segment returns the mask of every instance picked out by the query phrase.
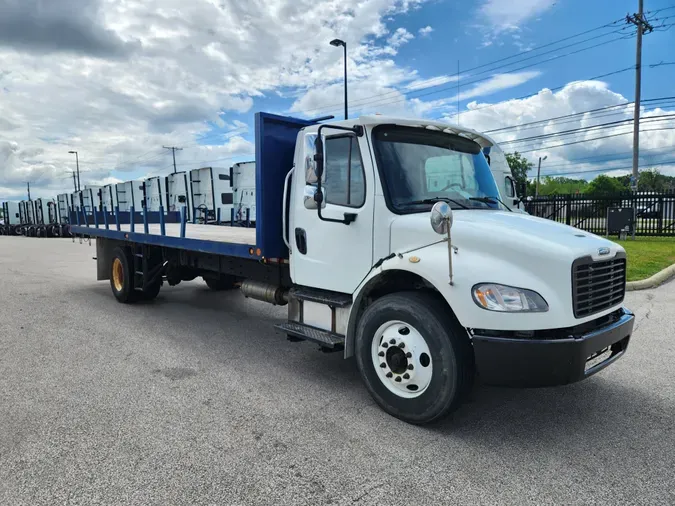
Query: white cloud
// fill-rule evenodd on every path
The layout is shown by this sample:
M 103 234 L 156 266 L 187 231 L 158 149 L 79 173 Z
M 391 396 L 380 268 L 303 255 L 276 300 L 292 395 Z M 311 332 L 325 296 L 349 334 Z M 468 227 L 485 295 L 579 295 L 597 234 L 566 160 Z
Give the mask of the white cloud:
M 431 26 L 425 26 L 427 27 L 420 28 L 418 31 L 419 35 L 423 37 L 426 37 L 430 35 L 434 30 Z
M 542 73 L 538 71 L 521 72 L 505 74 L 497 74 L 482 82 L 464 91 L 460 91 L 459 96 L 454 97 L 450 100 L 465 100 L 477 97 L 489 95 L 498 91 L 515 87 L 539 76 Z
M 399 27 L 387 40 L 388 47 L 384 49 L 390 54 L 396 54 L 398 48 L 413 39 L 414 39 L 414 35 L 405 29 L 406 28 Z
M 451 82 L 455 82 L 458 80 L 458 76 L 441 75 L 432 78 L 424 79 L 418 79 L 411 82 L 405 86 L 405 90 L 411 91 L 415 90 L 422 89 L 434 86 L 439 86 Z
M 479 13 L 487 23 L 490 26 L 497 32 L 518 30 L 522 24 L 543 13 L 552 7 L 556 2 L 556 0 L 486 0 L 481 7 Z
M 418 7 L 426 0 L 348 0 L 327 3 L 310 0 L 275 0 L 256 2 L 197 0 L 187 3 L 177 0 L 61 0 L 58 8 L 37 8 L 36 0 L 25 0 L 4 11 L 0 26 L 0 111 L 0 185 L 4 188 L 20 188 L 28 178 L 34 181 L 36 192 L 70 187 L 69 170 L 76 168 L 70 150 L 79 150 L 83 183 L 121 175 L 164 169 L 171 161 L 170 152 L 161 149 L 162 144 L 185 147 L 176 157 L 196 163 L 207 156 L 223 157 L 251 150 L 250 137 L 230 138 L 222 147 L 200 148 L 195 139 L 212 135 L 211 124 L 234 130 L 244 127 L 231 115 L 250 112 L 255 98 L 278 92 L 290 97 L 311 87 L 320 88 L 342 80 L 342 58 L 326 42 L 337 36 L 348 42 L 350 79 L 370 81 L 377 90 L 418 77 L 413 70 L 400 68 L 390 59 L 395 50 L 414 36 L 402 28 L 391 33 L 386 21 Z
M 525 151 L 524 156 L 536 163 L 538 157 L 548 157 L 542 165 L 542 174 L 563 174 L 569 177 L 594 177 L 589 171 L 629 167 L 631 163 L 633 105 L 620 106 L 594 114 L 588 113 L 561 121 L 545 121 L 549 119 L 629 102 L 627 98 L 610 90 L 606 83 L 597 81 L 580 81 L 571 83 L 555 93 L 545 88 L 529 98 L 508 100 L 500 103 L 471 102 L 468 106 L 468 110 L 461 113 L 461 124 L 489 134 L 506 152 Z M 673 160 L 672 147 L 675 143 L 675 110 L 659 108 L 647 110 L 643 107 L 640 143 L 640 165 L 644 168 L 654 167 L 665 173 L 675 175 L 675 164 L 660 165 L 660 162 Z M 628 120 L 624 123 L 565 135 L 519 142 L 514 140 L 550 134 L 621 120 Z M 456 118 L 448 114 L 445 119 L 454 123 Z M 600 137 L 607 138 L 573 144 L 578 141 L 586 141 Z M 519 128 L 499 129 L 521 124 Z M 672 114 L 673 118 L 655 118 Z M 619 174 L 627 173 L 628 169 L 615 172 Z M 561 147 L 552 147 L 560 144 L 569 144 Z

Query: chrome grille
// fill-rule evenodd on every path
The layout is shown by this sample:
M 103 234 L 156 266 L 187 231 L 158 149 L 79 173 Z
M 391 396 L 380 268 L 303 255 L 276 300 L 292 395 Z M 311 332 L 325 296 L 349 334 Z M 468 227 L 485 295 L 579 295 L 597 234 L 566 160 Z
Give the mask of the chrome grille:
M 620 257 L 604 261 L 593 261 L 589 256 L 575 260 L 572 269 L 572 285 L 574 317 L 580 318 L 595 314 L 603 310 L 614 306 L 623 301 L 625 293 L 626 273 L 626 257 Z

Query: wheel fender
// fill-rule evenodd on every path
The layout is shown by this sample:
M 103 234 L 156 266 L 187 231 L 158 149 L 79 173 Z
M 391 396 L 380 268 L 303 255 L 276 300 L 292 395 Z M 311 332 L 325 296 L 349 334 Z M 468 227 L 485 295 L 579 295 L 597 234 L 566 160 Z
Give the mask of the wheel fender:
M 443 295 L 437 284 L 439 280 L 434 283 L 426 273 L 422 273 L 409 267 L 411 265 L 407 258 L 400 258 L 397 256 L 388 260 L 381 266 L 372 270 L 359 286 L 353 295 L 353 302 L 349 316 L 345 341 L 344 357 L 348 358 L 354 355 L 354 341 L 356 333 L 356 328 L 361 311 L 360 310 L 363 299 L 371 293 L 374 287 L 382 283 L 384 277 L 392 276 L 398 273 L 411 276 Z M 445 296 L 443 296 L 444 300 L 448 302 Z M 408 290 L 413 287 L 407 287 Z M 451 311 L 453 309 L 448 305 Z

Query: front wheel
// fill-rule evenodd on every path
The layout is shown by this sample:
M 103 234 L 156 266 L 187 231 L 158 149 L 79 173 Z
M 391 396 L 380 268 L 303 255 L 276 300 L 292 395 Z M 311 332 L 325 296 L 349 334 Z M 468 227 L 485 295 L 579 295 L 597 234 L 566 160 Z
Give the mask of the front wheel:
M 388 413 L 409 423 L 422 424 L 439 420 L 456 409 L 471 388 L 474 374 L 473 354 L 467 333 L 450 313 L 448 306 L 438 298 L 426 293 L 403 292 L 385 296 L 377 300 L 366 309 L 358 325 L 355 344 L 357 364 L 367 389 L 376 402 Z

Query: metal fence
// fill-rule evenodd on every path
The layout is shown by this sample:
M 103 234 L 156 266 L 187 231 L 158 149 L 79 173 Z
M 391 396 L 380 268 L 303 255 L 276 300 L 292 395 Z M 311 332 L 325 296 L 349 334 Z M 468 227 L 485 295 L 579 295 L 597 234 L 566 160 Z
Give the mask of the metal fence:
M 603 235 L 607 234 L 607 219 L 608 209 L 614 207 L 635 207 L 636 217 L 636 236 L 675 236 L 675 192 L 661 193 L 644 193 L 622 194 L 604 197 L 593 197 L 583 194 L 559 195 L 534 198 L 525 202 L 526 211 L 532 215 L 552 220 L 569 225 L 594 234 Z

